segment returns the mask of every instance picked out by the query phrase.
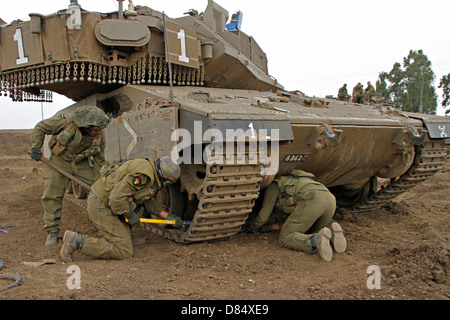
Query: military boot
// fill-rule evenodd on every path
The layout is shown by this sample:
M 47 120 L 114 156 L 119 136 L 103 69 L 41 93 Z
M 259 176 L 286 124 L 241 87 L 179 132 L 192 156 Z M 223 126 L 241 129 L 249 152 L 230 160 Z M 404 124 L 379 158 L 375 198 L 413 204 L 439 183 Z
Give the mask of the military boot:
M 45 243 L 45 246 L 52 246 L 57 245 L 58 239 L 58 233 L 56 232 L 49 232 Z
M 342 228 L 339 224 L 335 222 L 331 224 L 331 228 L 332 234 L 331 242 L 336 252 L 341 253 L 345 252 L 347 247 L 347 243 L 346 239 L 343 234 Z
M 81 244 L 83 240 L 81 235 L 75 232 L 71 231 L 66 231 L 63 238 L 63 244 L 60 250 L 60 254 L 61 258 L 64 262 L 72 262 L 71 254 L 76 250 L 79 249 Z
M 315 247 L 319 255 L 323 260 L 328 262 L 332 260 L 333 252 L 330 244 L 330 240 L 332 236 L 330 229 L 326 227 L 322 229 L 317 233 L 310 239 L 312 246 Z

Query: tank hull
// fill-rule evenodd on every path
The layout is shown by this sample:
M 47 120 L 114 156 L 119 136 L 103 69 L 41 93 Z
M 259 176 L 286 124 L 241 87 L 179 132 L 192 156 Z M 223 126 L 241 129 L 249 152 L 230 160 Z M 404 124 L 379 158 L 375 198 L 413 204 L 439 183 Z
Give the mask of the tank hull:
M 153 158 L 166 155 L 179 156 L 181 150 L 191 155 L 178 160 L 186 173 L 181 180 L 182 189 L 190 195 L 200 197 L 202 189 L 202 179 L 191 179 L 198 170 L 204 172 L 207 165 L 204 155 L 206 146 L 222 141 L 224 154 L 229 132 L 234 143 L 244 139 L 249 149 L 254 134 L 257 165 L 273 170 L 260 170 L 261 177 L 260 188 L 264 189 L 276 174 L 286 174 L 292 169 L 301 169 L 313 173 L 317 179 L 333 191 L 341 205 L 356 209 L 363 201 L 378 191 L 374 179 L 394 180 L 406 174 L 413 166 L 424 145 L 436 145 L 435 156 L 432 161 L 430 172 L 438 172 L 445 160 L 445 140 L 441 132 L 431 132 L 435 128 L 448 126 L 448 119 L 441 117 L 406 114 L 382 105 L 357 105 L 334 100 L 314 99 L 295 94 L 196 87 L 174 87 L 174 103 L 169 102 L 170 88 L 158 86 L 127 86 L 107 94 L 95 95 L 78 103 L 80 105 L 96 103 L 105 108 L 106 102 L 114 104 L 117 114 L 106 131 L 108 137 L 106 155 L 109 160 L 118 162 L 139 156 Z M 348 196 L 354 201 L 348 202 Z M 180 134 L 183 138 L 180 144 Z

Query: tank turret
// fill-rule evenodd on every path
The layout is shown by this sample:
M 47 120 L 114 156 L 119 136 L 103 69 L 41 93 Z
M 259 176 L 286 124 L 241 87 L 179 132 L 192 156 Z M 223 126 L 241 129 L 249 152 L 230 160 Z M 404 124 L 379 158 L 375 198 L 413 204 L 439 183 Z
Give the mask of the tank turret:
M 163 13 L 141 6 L 135 6 L 131 0 L 128 10 L 123 10 L 123 1 L 119 1 L 121 9 L 117 12 L 107 13 L 89 12 L 82 9 L 78 2 L 72 0 L 68 8 L 48 16 L 31 13 L 29 21 L 16 21 L 0 28 L 0 69 L 1 89 L 4 93 L 13 92 L 12 97 L 20 101 L 24 94 L 39 94 L 42 89 L 59 93 L 75 101 L 79 101 L 95 93 L 111 91 L 128 84 L 169 84 L 168 62 L 170 58 L 173 85 L 219 87 L 232 89 L 277 90 L 282 88 L 268 73 L 266 56 L 253 38 L 238 30 L 226 31 L 225 26 L 229 13 L 211 0 L 206 9 L 201 15 L 192 11 L 184 17 L 177 19 L 166 18 L 166 22 L 163 27 Z M 163 35 L 167 34 L 167 44 Z

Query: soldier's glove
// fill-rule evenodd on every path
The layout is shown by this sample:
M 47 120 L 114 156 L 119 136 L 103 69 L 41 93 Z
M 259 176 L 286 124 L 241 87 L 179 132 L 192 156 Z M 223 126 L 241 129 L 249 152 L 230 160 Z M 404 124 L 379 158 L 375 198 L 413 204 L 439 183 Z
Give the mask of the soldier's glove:
M 94 146 L 90 148 L 85 150 L 84 152 L 83 150 L 83 154 L 87 157 L 93 156 L 98 154 L 99 152 L 100 154 L 101 148 L 98 146 Z
M 136 225 L 140 223 L 140 219 L 136 213 L 135 214 L 134 210 L 130 209 L 130 213 L 126 215 L 124 215 L 127 220 L 128 220 L 128 224 L 132 226 Z
M 39 161 L 41 159 L 42 155 L 41 149 L 39 148 L 31 148 L 30 156 L 32 160 Z
M 167 220 L 175 220 L 175 224 L 173 226 L 174 228 L 179 229 L 183 226 L 183 222 L 181 218 L 180 217 L 175 215 L 169 214 L 166 219 Z

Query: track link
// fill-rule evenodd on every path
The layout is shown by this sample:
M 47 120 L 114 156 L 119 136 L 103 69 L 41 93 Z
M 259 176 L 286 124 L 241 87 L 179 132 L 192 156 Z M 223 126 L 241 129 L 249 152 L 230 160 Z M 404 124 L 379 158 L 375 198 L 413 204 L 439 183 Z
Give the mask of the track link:
M 78 199 L 71 194 L 66 193 L 64 196 L 64 198 L 77 205 L 83 209 L 87 210 L 87 199 Z
M 215 164 L 207 165 L 206 170 L 206 176 L 204 181 L 198 206 L 192 222 L 186 230 L 179 230 L 171 229 L 155 225 L 145 224 L 144 228 L 161 235 L 165 238 L 181 243 L 189 243 L 220 239 L 231 237 L 239 232 L 249 215 L 259 195 L 260 186 L 262 179 L 260 172 L 260 163 L 256 164 Z M 244 163 L 249 163 L 247 155 Z
M 388 185 L 383 187 L 377 192 L 368 197 L 365 201 L 347 210 L 354 212 L 365 212 L 381 208 L 391 200 L 423 182 L 442 169 L 445 164 L 447 154 L 445 140 L 428 140 L 422 145 L 416 147 L 416 152 L 414 161 L 412 167 L 403 175 L 391 181 Z

